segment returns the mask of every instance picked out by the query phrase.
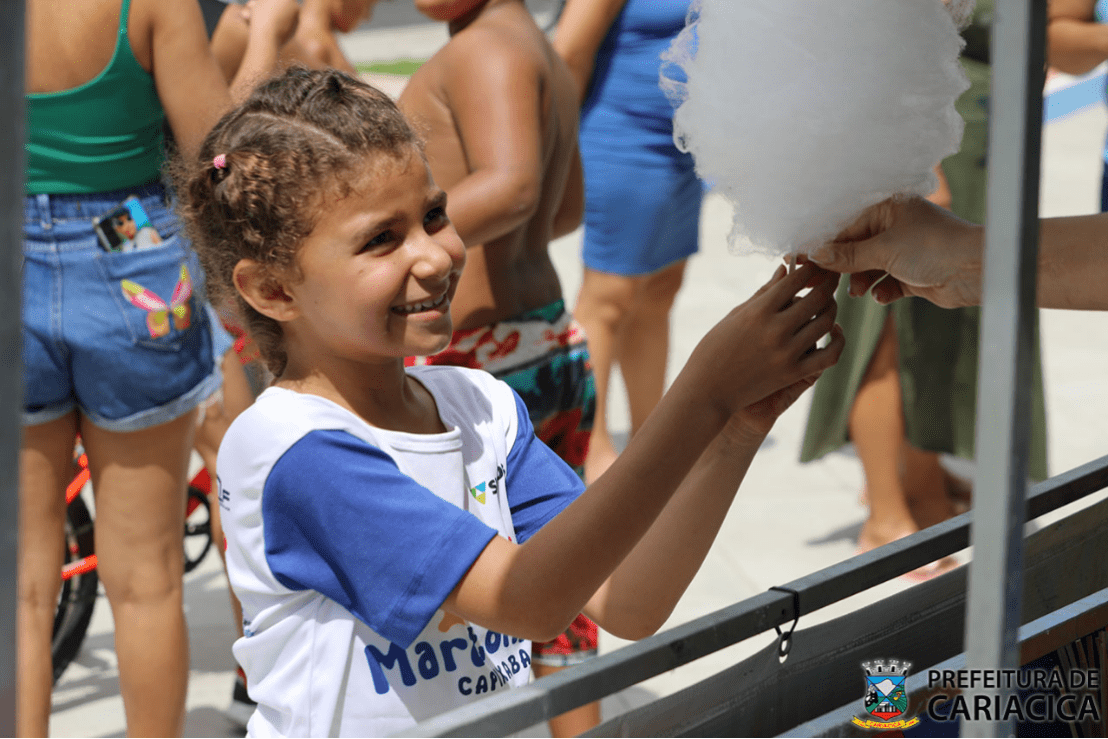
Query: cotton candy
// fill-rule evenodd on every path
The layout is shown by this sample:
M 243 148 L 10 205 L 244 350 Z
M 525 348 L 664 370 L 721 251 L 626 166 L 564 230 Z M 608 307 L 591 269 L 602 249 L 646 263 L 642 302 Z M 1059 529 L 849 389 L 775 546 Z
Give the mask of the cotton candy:
M 941 0 L 693 0 L 689 24 L 665 56 L 661 82 L 675 103 L 674 136 L 679 147 L 692 153 L 699 175 L 725 195 L 735 207 L 731 240 L 733 250 L 778 255 L 809 251 L 837 234 L 868 206 L 895 195 L 928 195 L 938 186 L 933 170 L 942 159 L 958 150 L 964 125 L 953 104 L 969 86 L 958 59 L 963 44 L 957 27 L 972 9 L 973 0 L 954 0 L 951 8 Z

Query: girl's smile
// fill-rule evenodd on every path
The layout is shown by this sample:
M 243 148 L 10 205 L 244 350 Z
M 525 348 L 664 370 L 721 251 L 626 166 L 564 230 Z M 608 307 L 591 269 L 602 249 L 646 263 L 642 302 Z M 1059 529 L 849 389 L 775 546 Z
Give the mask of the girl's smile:
M 448 293 L 444 292 L 441 296 L 429 300 L 414 304 L 409 304 L 392 307 L 393 311 L 402 315 L 413 315 L 417 313 L 430 312 L 447 312 L 449 308 Z

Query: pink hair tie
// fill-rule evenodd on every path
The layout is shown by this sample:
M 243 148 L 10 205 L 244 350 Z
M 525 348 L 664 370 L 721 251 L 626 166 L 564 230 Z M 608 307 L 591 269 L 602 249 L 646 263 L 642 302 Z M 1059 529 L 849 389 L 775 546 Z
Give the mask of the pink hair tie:
M 226 168 L 226 154 L 219 154 L 214 157 L 212 162 L 214 167 L 218 170 Z

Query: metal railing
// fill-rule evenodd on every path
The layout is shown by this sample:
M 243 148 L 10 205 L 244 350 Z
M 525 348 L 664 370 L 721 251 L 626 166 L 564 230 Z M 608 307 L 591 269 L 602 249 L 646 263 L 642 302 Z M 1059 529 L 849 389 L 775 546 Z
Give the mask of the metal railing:
M 498 694 L 423 722 L 398 736 L 502 736 L 517 732 L 567 710 L 604 697 L 776 627 L 788 628 L 795 620 L 962 549 L 970 543 L 971 511 L 875 550 L 844 561 L 783 585 L 789 592 L 771 590 L 512 691 Z M 1108 455 L 1032 487 L 1026 502 L 1027 518 L 1036 518 L 1108 487 Z M 819 700 L 810 694 L 805 700 Z
M 970 566 L 966 626 L 967 659 L 971 669 L 1013 669 L 1019 666 L 1017 635 L 1022 595 L 1021 559 L 1023 542 L 1024 508 L 1030 441 L 1031 398 L 1039 225 L 1038 212 L 1043 87 L 1045 82 L 1046 0 L 997 0 L 993 25 L 986 244 L 977 404 L 975 502 L 978 511 L 973 530 L 974 557 Z M 970 721 L 965 728 L 965 736 L 993 736 L 1012 733 L 1015 723 L 1009 721 Z M 1002 689 L 1002 702 L 1013 691 Z

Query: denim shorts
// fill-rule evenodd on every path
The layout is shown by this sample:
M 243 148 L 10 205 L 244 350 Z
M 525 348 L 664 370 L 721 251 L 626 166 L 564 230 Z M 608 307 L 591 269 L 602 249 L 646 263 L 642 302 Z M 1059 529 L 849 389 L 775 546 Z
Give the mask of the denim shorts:
M 161 186 L 155 183 L 119 191 L 84 195 L 29 195 L 24 197 L 23 300 L 24 425 L 36 425 L 53 421 L 77 409 L 95 425 L 113 432 L 133 432 L 168 422 L 193 409 L 221 387 L 222 379 L 204 287 L 204 276 Z M 137 196 L 163 241 L 156 246 L 129 252 L 108 252 L 101 248 L 91 222 L 132 195 Z

